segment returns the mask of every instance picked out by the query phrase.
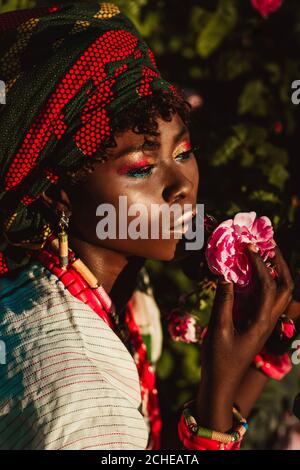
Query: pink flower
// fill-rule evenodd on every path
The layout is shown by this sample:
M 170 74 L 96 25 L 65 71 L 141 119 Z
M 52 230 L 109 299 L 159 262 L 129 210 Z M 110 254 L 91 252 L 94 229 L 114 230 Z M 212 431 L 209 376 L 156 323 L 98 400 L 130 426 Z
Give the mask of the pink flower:
M 267 18 L 270 13 L 274 12 L 280 8 L 282 4 L 282 0 L 252 0 L 252 6 L 257 10 L 258 10 L 262 17 Z
M 195 343 L 199 341 L 201 332 L 201 327 L 193 316 L 187 313 L 182 314 L 180 309 L 174 309 L 170 314 L 168 319 L 169 321 L 168 330 L 173 340 L 178 341 L 182 341 L 188 343 Z
M 274 249 L 276 244 L 273 238 L 274 233 L 270 219 L 264 216 L 257 218 L 254 211 L 249 213 L 239 213 L 232 219 L 226 220 L 217 227 L 209 237 L 205 254 L 210 270 L 218 275 L 223 275 L 226 281 L 231 281 L 241 286 L 245 286 L 250 282 L 251 276 L 251 265 L 247 251 L 246 245 L 251 243 L 257 247 L 258 253 L 265 262 L 268 258 L 273 258 L 275 254 Z

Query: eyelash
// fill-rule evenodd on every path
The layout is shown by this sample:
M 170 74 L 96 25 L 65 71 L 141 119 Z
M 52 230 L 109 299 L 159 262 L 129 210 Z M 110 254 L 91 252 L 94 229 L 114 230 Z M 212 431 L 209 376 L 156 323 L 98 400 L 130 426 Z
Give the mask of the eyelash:
M 126 174 L 126 176 L 138 178 L 144 178 L 150 176 L 155 165 L 148 165 L 137 169 L 129 170 Z M 176 156 L 176 159 L 181 156 L 180 161 L 184 162 L 190 159 L 191 154 L 196 152 L 199 148 L 200 147 L 193 147 L 187 151 L 183 152 L 182 152 Z

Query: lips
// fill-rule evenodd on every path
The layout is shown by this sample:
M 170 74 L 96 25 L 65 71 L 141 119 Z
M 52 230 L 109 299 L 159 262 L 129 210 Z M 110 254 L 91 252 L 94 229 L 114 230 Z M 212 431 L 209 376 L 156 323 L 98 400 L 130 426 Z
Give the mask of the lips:
M 190 211 L 184 212 L 182 216 L 177 219 L 174 224 L 170 226 L 170 232 L 174 233 L 177 232 L 186 233 L 189 227 L 189 225 L 188 225 L 196 215 L 197 213 L 197 208 L 195 207 L 194 209 Z

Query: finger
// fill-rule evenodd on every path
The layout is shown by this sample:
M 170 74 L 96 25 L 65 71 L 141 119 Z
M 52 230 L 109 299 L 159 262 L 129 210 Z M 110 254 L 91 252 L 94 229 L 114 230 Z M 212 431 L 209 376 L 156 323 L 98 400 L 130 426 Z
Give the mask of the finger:
M 288 266 L 285 260 L 284 259 L 280 249 L 277 244 L 275 248 L 275 255 L 272 259 L 272 260 L 276 266 L 276 270 L 278 274 L 278 281 L 279 283 L 289 287 L 293 287 L 293 280 Z
M 272 260 L 276 266 L 276 270 L 278 274 L 277 288 L 276 301 L 272 314 L 274 320 L 275 322 L 278 318 L 285 310 L 292 299 L 292 294 L 294 286 L 293 280 L 289 270 L 288 266 L 283 257 L 281 251 L 277 245 L 275 251 L 275 255 Z
M 289 318 L 291 318 L 294 322 L 298 322 L 300 319 L 300 302 L 295 300 L 292 300 L 288 305 L 284 313 Z
M 233 323 L 232 319 L 233 315 L 234 294 L 234 290 L 233 283 L 225 281 L 223 278 L 219 278 L 218 280 L 216 292 L 210 321 L 210 326 L 215 327 L 219 326 L 227 328 L 228 327 L 232 327 Z
M 258 253 L 253 251 L 252 245 L 248 245 L 247 247 L 252 269 L 253 273 L 253 278 L 256 284 L 257 296 L 257 308 L 255 321 L 253 326 L 263 323 L 261 324 L 269 325 L 271 318 L 271 314 L 274 304 L 276 296 L 276 284 L 269 272 L 268 269 Z

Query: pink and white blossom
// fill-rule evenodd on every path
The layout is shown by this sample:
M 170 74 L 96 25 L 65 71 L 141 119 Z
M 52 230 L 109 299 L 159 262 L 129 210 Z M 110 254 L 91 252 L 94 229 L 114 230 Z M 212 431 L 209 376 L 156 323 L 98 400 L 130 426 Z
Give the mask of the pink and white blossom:
M 234 219 L 229 219 L 220 224 L 212 233 L 209 237 L 205 254 L 209 267 L 215 274 L 223 276 L 226 281 L 233 282 L 240 286 L 245 286 L 249 283 L 252 274 L 251 269 L 251 265 L 246 245 L 250 243 L 256 246 L 258 253 L 264 261 L 274 257 L 276 244 L 273 237 L 274 235 L 272 224 L 269 218 L 265 216 L 257 217 L 255 212 L 248 213 L 239 213 L 235 215 Z

